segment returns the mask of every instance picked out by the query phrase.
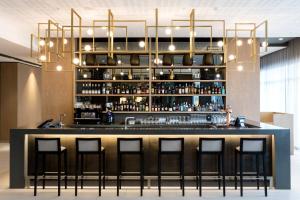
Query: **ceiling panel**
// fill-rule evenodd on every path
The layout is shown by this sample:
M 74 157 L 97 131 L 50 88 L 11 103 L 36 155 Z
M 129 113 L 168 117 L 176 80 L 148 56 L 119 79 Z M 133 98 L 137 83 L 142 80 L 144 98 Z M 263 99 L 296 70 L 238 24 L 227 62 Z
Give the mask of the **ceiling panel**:
M 187 18 L 192 8 L 196 9 L 196 18 L 201 19 L 222 19 L 226 20 L 226 28 L 233 28 L 235 22 L 253 22 L 258 23 L 266 19 L 269 21 L 269 37 L 295 37 L 300 36 L 300 0 L 183 0 L 89 0 L 0 0 L 0 26 L 11 26 L 15 25 L 17 33 L 28 34 L 37 28 L 36 22 L 46 22 L 49 18 L 63 24 L 70 24 L 70 9 L 73 8 L 82 16 L 85 25 L 91 25 L 91 20 L 96 19 L 107 19 L 107 9 L 112 9 L 116 19 L 146 19 L 150 24 L 154 24 L 154 9 L 159 7 L 159 19 L 161 24 L 168 25 L 171 19 L 176 19 Z M 131 30 L 130 35 L 135 36 L 139 36 L 139 32 L 135 30 Z M 12 24 L 4 24 L 5 20 L 16 23 Z M 218 30 L 213 34 L 219 34 Z

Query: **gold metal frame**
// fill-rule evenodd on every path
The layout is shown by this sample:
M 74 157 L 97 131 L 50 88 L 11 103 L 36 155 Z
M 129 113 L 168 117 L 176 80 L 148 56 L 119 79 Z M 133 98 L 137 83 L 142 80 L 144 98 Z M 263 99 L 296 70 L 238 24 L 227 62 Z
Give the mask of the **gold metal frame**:
M 72 8 L 71 11 L 71 41 L 70 45 L 71 51 L 71 65 L 73 66 L 74 52 L 74 46 L 75 48 L 74 41 L 74 17 L 76 16 L 78 18 L 79 22 L 79 45 L 78 43 L 79 47 L 79 64 L 81 67 L 82 63 L 82 32 L 81 28 L 82 24 L 82 19 L 80 15 Z

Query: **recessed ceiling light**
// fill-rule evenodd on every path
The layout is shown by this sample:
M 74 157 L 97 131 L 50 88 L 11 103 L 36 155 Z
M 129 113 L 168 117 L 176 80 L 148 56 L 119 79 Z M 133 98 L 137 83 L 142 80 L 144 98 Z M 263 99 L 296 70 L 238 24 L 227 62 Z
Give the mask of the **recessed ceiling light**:
M 54 44 L 51 40 L 49 43 L 49 47 L 51 48 L 55 45 Z
M 235 59 L 235 55 L 231 54 L 230 54 L 228 58 L 230 61 Z
M 57 71 L 62 71 L 62 66 L 61 65 L 57 65 L 56 68 Z
M 283 37 L 277 39 L 280 41 L 285 40 L 282 38 Z
M 142 48 L 146 47 L 145 46 L 145 42 L 144 41 L 140 41 L 139 43 L 139 47 Z
M 122 70 L 120 73 L 121 76 L 124 76 L 124 72 Z
M 79 63 L 79 58 L 74 58 L 73 60 L 73 64 L 78 65 Z
M 93 35 L 93 31 L 90 27 L 87 31 L 87 33 L 89 36 Z
M 89 45 L 85 45 L 84 48 L 85 51 L 91 51 L 91 46 Z
M 118 60 L 117 63 L 120 64 L 123 62 L 120 60 Z
M 238 65 L 237 68 L 238 71 L 243 71 L 244 68 L 243 65 Z
M 45 44 L 45 40 L 40 40 L 39 43 L 40 46 L 44 46 Z
M 171 51 L 175 51 L 176 48 L 174 44 L 170 44 L 168 48 L 170 52 Z
M 64 44 L 66 45 L 68 42 L 68 40 L 64 38 L 63 41 Z
M 46 61 L 46 56 L 45 55 L 41 55 L 40 58 L 41 61 Z
M 88 76 L 85 72 L 83 75 L 83 78 L 87 78 Z
M 163 75 L 165 73 L 162 71 L 160 71 L 160 75 Z
M 267 47 L 268 45 L 269 44 L 265 41 L 264 42 L 263 41 L 261 45 L 263 46 L 261 47 Z
M 242 46 L 243 45 L 243 41 L 241 40 L 237 40 L 236 45 L 238 46 Z
M 172 29 L 169 28 L 165 29 L 165 33 L 166 35 L 170 35 L 171 34 L 171 30 Z
M 223 47 L 223 41 L 218 41 L 217 45 L 219 46 L 217 47 Z

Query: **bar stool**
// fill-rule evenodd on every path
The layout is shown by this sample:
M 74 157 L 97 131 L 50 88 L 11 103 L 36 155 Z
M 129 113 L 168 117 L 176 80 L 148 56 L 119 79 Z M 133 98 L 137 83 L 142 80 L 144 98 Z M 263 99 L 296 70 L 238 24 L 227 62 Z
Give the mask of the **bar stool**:
M 161 196 L 161 176 L 164 172 L 161 171 L 162 160 L 162 156 L 175 155 L 179 156 L 179 169 L 180 183 L 180 187 L 182 190 L 182 196 L 186 195 L 185 194 L 184 186 L 184 138 L 159 138 L 159 142 L 158 161 L 158 184 L 159 196 Z
M 141 138 L 118 138 L 117 141 L 117 196 L 119 196 L 119 191 L 121 188 L 121 176 L 123 176 L 127 173 L 122 171 L 123 156 L 126 155 L 139 156 L 139 157 L 140 165 L 139 163 L 140 172 L 134 173 L 130 173 L 131 176 L 137 174 L 140 176 L 140 195 L 143 196 L 144 182 L 144 156 L 143 143 L 143 139 Z
M 64 171 L 65 189 L 67 189 L 67 174 L 68 176 L 67 167 L 67 150 L 65 147 L 61 146 L 60 138 L 35 138 L 35 156 L 34 187 L 34 196 L 38 195 L 37 194 L 37 184 L 39 172 L 39 159 L 41 155 L 42 157 L 42 165 L 43 185 L 43 189 L 45 189 L 45 181 L 46 175 L 51 174 L 47 172 L 46 171 L 46 156 L 51 155 L 55 155 L 57 158 L 57 172 L 54 173 L 58 175 L 57 176 L 58 196 L 60 196 L 61 182 L 61 163 L 62 165 L 61 157 L 63 153 L 64 167 Z
M 260 177 L 259 170 L 259 159 L 260 155 L 262 157 L 263 165 L 263 174 L 264 186 L 265 196 L 267 196 L 267 188 L 266 167 L 266 162 L 265 164 L 266 158 L 266 139 L 264 138 L 241 138 L 240 141 L 240 146 L 236 147 L 235 152 L 235 189 L 237 189 L 237 174 L 238 176 L 237 167 L 238 157 L 240 162 L 239 166 L 240 170 L 239 176 L 240 174 L 240 195 L 243 196 L 243 173 L 244 167 L 243 169 L 244 164 L 243 157 L 245 155 L 251 155 L 256 157 L 256 174 L 246 174 L 249 175 L 256 175 L 257 187 L 258 190 L 259 188 L 259 181 Z
M 99 138 L 76 138 L 76 152 L 75 173 L 75 196 L 77 196 L 78 179 L 79 169 L 79 159 L 80 161 L 80 173 L 81 189 L 83 189 L 83 175 L 87 176 L 87 171 L 85 174 L 84 169 L 84 157 L 88 155 L 94 155 L 98 156 L 98 172 L 93 173 L 91 172 L 88 174 L 89 176 L 94 175 L 98 175 L 99 196 L 101 196 L 101 180 L 103 181 L 103 188 L 105 188 L 105 151 L 104 147 L 101 146 L 101 139 Z M 103 179 L 101 179 L 101 174 L 102 176 L 103 174 Z
M 199 195 L 202 196 L 202 175 L 211 176 L 218 176 L 217 181 L 218 179 L 218 186 L 220 190 L 221 188 L 221 180 L 222 178 L 223 192 L 223 196 L 225 196 L 225 168 L 224 159 L 225 139 L 223 138 L 200 138 L 199 141 L 199 145 L 196 149 L 197 159 L 196 165 L 197 171 L 196 179 L 197 183 L 197 189 L 199 186 Z M 218 170 L 216 173 L 206 172 L 206 173 L 202 171 L 202 161 L 203 155 L 208 155 L 217 156 L 217 162 Z

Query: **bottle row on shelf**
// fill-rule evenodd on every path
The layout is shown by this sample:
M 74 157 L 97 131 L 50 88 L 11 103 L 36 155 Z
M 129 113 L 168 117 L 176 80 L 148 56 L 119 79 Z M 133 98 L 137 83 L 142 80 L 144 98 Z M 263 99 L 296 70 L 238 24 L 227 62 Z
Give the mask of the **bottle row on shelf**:
M 113 103 L 111 108 L 107 108 L 107 109 L 111 109 L 113 111 L 134 111 L 139 112 L 137 111 L 148 112 L 149 110 L 149 106 L 148 102 L 137 102 L 130 100 L 124 100 L 119 102 L 117 101 Z
M 197 105 L 189 103 L 186 101 L 181 102 L 177 102 L 173 101 L 172 103 L 166 104 L 160 103 L 156 103 L 152 105 L 151 110 L 148 102 L 138 102 L 131 100 L 127 100 L 126 98 L 126 100 L 107 103 L 106 102 L 106 106 L 99 105 L 86 103 L 80 106 L 75 108 L 87 111 L 88 110 L 102 110 L 102 108 L 104 108 L 103 110 L 108 110 L 121 112 L 124 111 L 146 112 L 150 111 L 155 112 L 162 111 L 167 112 L 174 112 L 178 111 L 183 112 L 191 112 L 195 111 L 200 112 L 220 112 L 224 109 L 224 105 L 219 103 L 213 102 L 200 105 L 200 104 Z
M 154 94 L 214 94 L 225 95 L 226 93 L 225 86 L 218 86 L 214 85 L 210 86 L 201 86 L 194 83 L 190 83 L 175 85 L 177 86 L 171 86 L 164 83 L 160 83 L 162 84 L 157 84 L 151 88 L 151 93 Z
M 221 112 L 224 108 L 225 107 L 221 104 L 215 103 L 215 102 L 203 104 L 203 105 L 198 104 L 198 105 L 193 104 L 186 102 L 177 102 L 177 104 L 174 100 L 173 103 L 167 104 L 156 104 L 152 105 L 151 110 L 152 111 L 171 111 L 190 112 L 194 111 L 203 112 Z
M 204 95 L 208 94 L 209 95 L 226 95 L 226 90 L 224 85 L 220 86 L 216 85 L 200 86 L 199 84 L 191 83 L 171 85 L 164 83 L 159 84 L 151 86 L 151 94 L 197 94 Z M 150 90 L 148 85 L 137 85 L 119 84 L 115 85 L 103 83 L 104 84 L 98 83 L 83 83 L 81 87 L 78 92 L 80 94 L 85 94 L 89 95 L 98 94 L 149 94 Z
M 139 85 L 134 86 L 125 84 L 120 84 L 112 86 L 111 84 L 89 83 L 84 83 L 86 84 L 82 84 L 81 90 L 81 94 L 149 94 L 149 86 Z

